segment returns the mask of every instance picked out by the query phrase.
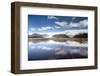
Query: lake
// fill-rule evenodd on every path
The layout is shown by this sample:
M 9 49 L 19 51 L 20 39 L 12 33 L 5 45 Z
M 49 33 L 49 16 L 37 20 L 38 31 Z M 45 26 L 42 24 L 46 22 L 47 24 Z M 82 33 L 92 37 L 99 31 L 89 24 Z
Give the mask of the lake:
M 70 40 L 66 41 L 62 41 L 48 40 L 36 40 L 32 39 L 34 40 L 29 40 L 28 45 L 28 59 L 29 61 L 36 60 L 48 60 L 63 59 L 81 59 L 88 58 L 88 45 L 87 41 L 85 41 L 82 43 L 75 41 L 68 41 Z

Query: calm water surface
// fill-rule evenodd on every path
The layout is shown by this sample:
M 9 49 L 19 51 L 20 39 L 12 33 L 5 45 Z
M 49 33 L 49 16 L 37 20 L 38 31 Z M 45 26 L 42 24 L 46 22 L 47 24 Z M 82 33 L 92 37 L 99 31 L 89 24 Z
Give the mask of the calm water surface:
M 43 41 L 39 40 L 29 40 L 28 47 L 29 45 L 28 50 L 29 48 L 28 53 L 28 59 L 29 61 L 34 60 L 45 60 L 60 59 L 75 59 L 84 58 L 88 58 L 88 51 L 87 42 L 81 43 L 74 41 L 62 41 L 58 42 L 60 41 L 48 40 L 43 40 L 45 41 L 41 40 Z

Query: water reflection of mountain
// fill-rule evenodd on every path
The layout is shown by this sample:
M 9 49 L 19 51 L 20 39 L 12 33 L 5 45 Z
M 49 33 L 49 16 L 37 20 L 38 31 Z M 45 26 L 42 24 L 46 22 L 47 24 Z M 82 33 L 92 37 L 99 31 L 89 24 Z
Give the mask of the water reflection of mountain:
M 39 34 L 35 33 L 31 35 L 28 35 L 29 38 L 49 38 L 49 35 L 47 34 Z M 69 38 L 71 37 L 65 34 L 55 34 L 51 36 L 53 37 L 51 38 Z M 76 35 L 72 37 L 75 38 L 87 38 L 88 36 L 88 34 L 86 33 L 78 33 L 80 34 L 76 34 Z
M 69 51 L 67 54 L 63 55 L 56 55 L 55 58 L 58 59 L 74 59 L 79 58 L 77 59 L 82 58 L 87 58 L 87 56 L 82 55 L 78 53 L 71 54 Z
M 61 43 L 65 42 L 65 43 L 69 41 L 81 43 L 83 43 L 87 42 L 87 38 L 86 41 L 84 38 L 84 40 L 80 42 L 80 40 L 74 41 L 76 40 L 67 40 L 61 39 L 63 40 L 52 40 L 52 41 L 56 42 L 60 42 Z M 33 40 L 35 39 L 30 39 L 28 40 L 34 43 L 47 42 L 51 40 L 44 39 L 43 40 L 39 39 L 35 40 L 37 39 Z
M 37 39 L 39 40 L 37 40 L 30 39 L 28 40 L 34 43 L 46 42 L 50 40 L 42 39 L 44 40 Z
M 74 38 L 88 38 L 88 34 L 86 33 L 82 33 L 75 35 Z
M 65 34 L 55 34 L 57 35 L 53 35 L 52 37 L 57 38 L 68 38 L 70 37 Z
M 49 35 L 45 34 L 39 34 L 35 33 L 31 35 L 28 35 L 29 38 L 44 38 Z

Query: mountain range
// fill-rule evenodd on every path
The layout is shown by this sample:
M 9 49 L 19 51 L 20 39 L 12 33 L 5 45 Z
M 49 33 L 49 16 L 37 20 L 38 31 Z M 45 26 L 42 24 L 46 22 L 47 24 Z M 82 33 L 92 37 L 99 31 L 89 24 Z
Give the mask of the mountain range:
M 35 33 L 31 35 L 28 35 L 29 38 L 49 38 L 49 35 L 47 34 L 39 34 Z M 53 34 L 51 38 L 69 38 L 71 37 L 65 34 L 54 34 L 54 36 Z M 75 38 L 87 38 L 88 36 L 88 34 L 86 33 L 80 33 L 72 37 Z

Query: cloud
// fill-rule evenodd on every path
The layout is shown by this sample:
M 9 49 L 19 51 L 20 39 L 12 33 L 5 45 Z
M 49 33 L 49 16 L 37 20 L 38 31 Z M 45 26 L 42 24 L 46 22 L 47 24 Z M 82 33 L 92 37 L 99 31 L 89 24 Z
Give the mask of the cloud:
M 56 26 L 54 27 L 56 28 L 60 28 L 62 27 Z
M 88 19 L 86 19 L 81 21 L 80 22 L 80 26 L 83 27 L 87 27 L 88 25 Z
M 34 31 L 35 31 L 35 28 L 32 28 L 29 30 Z
M 36 32 L 36 29 L 34 28 L 30 28 L 28 34 L 28 35 L 32 35 L 35 30 Z
M 38 28 L 30 28 L 28 34 L 31 35 L 35 32 L 38 31 L 42 31 L 51 30 L 55 29 L 52 27 L 42 27 Z
M 53 27 L 43 27 L 36 29 L 39 31 L 43 31 L 53 29 Z
M 56 19 L 57 21 L 58 18 L 54 16 L 48 16 L 48 19 Z
M 34 33 L 30 31 L 29 30 L 28 35 L 32 35 Z
M 70 36 L 71 37 L 72 37 L 80 33 L 88 33 L 88 30 L 86 29 L 82 29 L 78 30 L 68 30 L 64 31 L 65 33 L 66 34 Z
M 80 27 L 80 23 L 74 23 L 72 22 L 68 25 L 71 27 Z
M 66 21 L 61 21 L 63 22 L 58 21 L 54 22 L 55 24 L 61 27 L 67 27 L 65 26 L 70 27 L 78 27 L 83 28 L 88 26 L 88 19 L 84 19 L 86 20 L 82 20 L 79 22 L 70 22 L 70 23 Z M 75 18 L 74 17 L 74 19 L 75 19 Z
M 68 25 L 68 22 L 63 21 L 63 22 L 56 21 L 55 24 L 56 24 L 62 27 Z
M 52 27 L 47 26 L 49 27 L 45 27 L 35 28 L 30 28 L 28 33 L 30 34 L 28 35 L 32 35 L 34 32 L 39 31 L 43 31 L 55 29 Z

